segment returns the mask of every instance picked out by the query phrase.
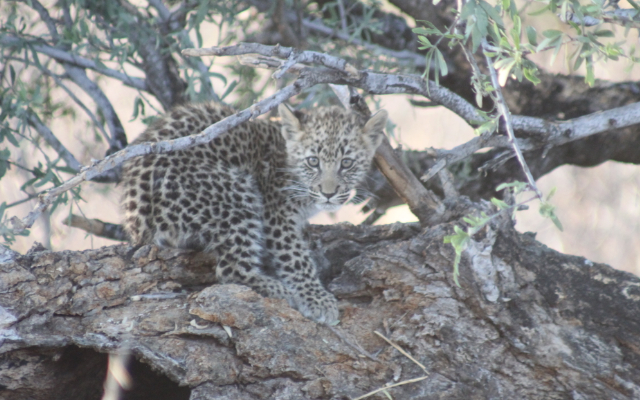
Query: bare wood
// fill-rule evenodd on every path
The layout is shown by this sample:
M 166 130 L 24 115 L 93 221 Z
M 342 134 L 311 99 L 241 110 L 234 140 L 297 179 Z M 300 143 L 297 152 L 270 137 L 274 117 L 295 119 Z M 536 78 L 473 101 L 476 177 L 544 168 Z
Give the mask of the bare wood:
M 434 194 L 425 188 L 417 178 L 404 164 L 397 156 L 391 147 L 389 141 L 385 138 L 379 147 L 374 158 L 376 165 L 389 181 L 398 195 L 408 204 L 411 210 L 423 224 L 428 224 L 433 222 L 443 215 L 445 210 L 443 204 L 438 200 Z

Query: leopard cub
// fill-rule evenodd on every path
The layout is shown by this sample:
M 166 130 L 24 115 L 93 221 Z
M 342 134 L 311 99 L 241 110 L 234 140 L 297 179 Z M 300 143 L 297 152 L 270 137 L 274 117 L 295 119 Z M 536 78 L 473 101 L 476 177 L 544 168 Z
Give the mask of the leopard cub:
M 302 230 L 308 217 L 319 210 L 335 210 L 348 200 L 351 192 L 365 177 L 376 149 L 383 139 L 387 113 L 383 110 L 368 118 L 337 107 L 318 108 L 305 113 L 293 112 L 281 104 L 278 110 L 281 120 L 280 124 L 264 120 L 248 122 L 230 130 L 207 144 L 165 154 L 140 156 L 129 160 L 123 167 L 125 227 L 134 245 L 153 244 L 164 247 L 193 249 L 211 254 L 217 260 L 216 275 L 220 283 L 237 283 L 247 285 L 265 296 L 285 299 L 307 317 L 320 322 L 334 322 L 339 316 L 336 300 L 320 283 L 309 247 L 303 238 Z M 134 143 L 168 140 L 200 132 L 212 124 L 234 113 L 234 109 L 218 104 L 211 103 L 179 106 L 152 124 Z

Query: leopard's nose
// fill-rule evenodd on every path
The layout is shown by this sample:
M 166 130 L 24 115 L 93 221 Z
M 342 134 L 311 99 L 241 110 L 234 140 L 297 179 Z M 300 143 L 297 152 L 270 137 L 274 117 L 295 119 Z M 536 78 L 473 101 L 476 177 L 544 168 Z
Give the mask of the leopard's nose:
M 328 201 L 334 196 L 338 193 L 338 189 L 336 187 L 336 190 L 332 193 L 326 193 L 322 191 L 320 192 L 327 200 Z

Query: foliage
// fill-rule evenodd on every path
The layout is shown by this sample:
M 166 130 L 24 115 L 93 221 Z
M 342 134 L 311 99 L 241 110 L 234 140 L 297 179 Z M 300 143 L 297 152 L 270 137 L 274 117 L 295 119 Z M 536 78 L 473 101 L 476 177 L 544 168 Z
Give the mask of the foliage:
M 448 74 L 448 68 L 438 44 L 445 39 L 449 47 L 461 46 L 472 66 L 473 75 L 470 82 L 476 94 L 476 104 L 482 109 L 484 97 L 490 97 L 494 106 L 503 101 L 496 85 L 503 86 L 510 76 L 520 81 L 526 79 L 535 85 L 540 83 L 537 66 L 525 56 L 541 52 L 552 52 L 551 64 L 563 48 L 576 71 L 585 63 L 585 82 L 591 86 L 595 83 L 595 61 L 617 60 L 621 57 L 627 57 L 633 64 L 638 60 L 634 56 L 635 48 L 627 43 L 608 40 L 614 37 L 613 30 L 605 28 L 607 14 L 617 12 L 617 5 L 599 0 L 593 0 L 586 5 L 574 0 L 541 0 L 542 7 L 526 14 L 528 6 L 519 10 L 514 0 L 502 0 L 493 5 L 483 0 L 468 0 L 457 3 L 461 6 L 453 24 L 444 32 L 428 21 L 421 21 L 425 27 L 414 28 L 422 49 L 427 50 L 425 75 L 432 73 L 437 84 L 439 78 Z M 480 217 L 467 217 L 466 221 L 469 225 L 466 231 L 456 226 L 455 234 L 445 238 L 446 243 L 451 243 L 456 252 L 454 276 L 458 285 L 457 279 L 460 257 L 471 237 L 493 218 L 484 215 Z M 562 231 L 562 226 L 555 212 L 555 208 L 549 201 L 553 192 L 543 199 L 534 182 L 511 184 L 518 191 L 529 189 L 536 193 L 541 202 L 540 213 L 543 217 L 549 218 L 558 229 Z M 508 124 L 507 116 L 502 111 L 495 109 L 478 113 L 484 118 L 477 122 L 476 134 L 492 134 L 497 131 L 502 118 Z M 560 20 L 567 24 L 567 32 L 554 29 L 546 29 L 539 35 L 532 23 L 535 18 L 548 18 L 550 14 L 560 14 Z M 478 49 L 482 51 L 489 62 L 488 70 L 496 69 L 498 76 L 497 82 L 481 71 L 473 58 Z M 511 206 L 495 198 L 491 201 L 501 210 L 518 210 L 517 205 Z M 509 187 L 501 185 L 497 190 Z M 633 8 L 640 10 L 632 1 Z

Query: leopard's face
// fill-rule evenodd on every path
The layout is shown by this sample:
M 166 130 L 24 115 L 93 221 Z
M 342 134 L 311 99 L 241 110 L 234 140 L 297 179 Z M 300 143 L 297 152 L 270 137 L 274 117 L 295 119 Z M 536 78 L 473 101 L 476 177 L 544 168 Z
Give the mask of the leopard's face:
M 287 143 L 288 167 L 295 179 L 288 188 L 293 197 L 309 197 L 319 209 L 330 211 L 336 210 L 350 198 L 352 191 L 365 178 L 376 150 L 383 138 L 387 115 L 383 109 L 367 120 L 367 119 L 353 112 L 336 107 L 320 108 L 305 114 L 295 115 L 284 106 L 279 107 L 282 123 L 282 133 Z

